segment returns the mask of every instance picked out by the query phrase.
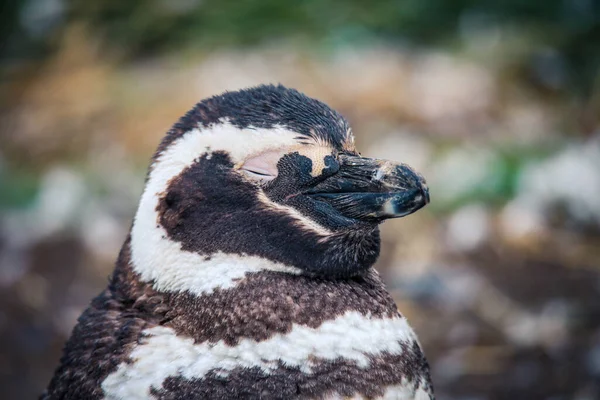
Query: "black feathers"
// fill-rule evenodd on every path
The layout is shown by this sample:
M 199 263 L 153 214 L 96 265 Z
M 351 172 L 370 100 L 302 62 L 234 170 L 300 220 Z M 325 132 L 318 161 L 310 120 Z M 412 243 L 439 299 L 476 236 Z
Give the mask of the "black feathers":
M 333 277 L 347 277 L 363 273 L 374 263 L 379 253 L 380 240 L 377 225 L 363 224 L 345 228 L 335 234 L 325 237 L 316 233 L 286 212 L 271 208 L 259 199 L 259 189 L 231 170 L 232 164 L 225 152 L 213 152 L 211 157 L 204 156 L 171 181 L 157 208 L 160 222 L 171 240 L 181 243 L 183 250 L 209 256 L 220 251 L 228 254 L 253 255 L 302 269 L 308 274 Z M 301 203 L 300 198 L 311 202 L 309 198 L 298 196 L 289 201 L 290 205 L 300 209 L 311 218 L 322 220 L 328 215 L 327 210 L 311 209 L 309 204 Z M 291 194 L 297 186 L 290 189 Z

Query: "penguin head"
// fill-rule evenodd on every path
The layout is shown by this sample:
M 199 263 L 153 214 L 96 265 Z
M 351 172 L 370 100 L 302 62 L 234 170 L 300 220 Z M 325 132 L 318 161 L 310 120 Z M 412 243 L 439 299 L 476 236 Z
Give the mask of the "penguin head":
M 199 103 L 175 124 L 163 140 L 154 156 L 132 231 L 133 251 L 150 262 L 157 257 L 165 258 L 165 243 L 178 250 L 177 254 L 209 260 L 218 254 L 256 257 L 288 267 L 297 273 L 335 278 L 354 276 L 367 270 L 377 259 L 380 244 L 378 225 L 386 219 L 409 215 L 429 202 L 429 194 L 424 178 L 405 164 L 363 157 L 355 149 L 352 131 L 344 118 L 324 104 L 283 86 L 261 86 L 209 98 Z M 178 268 L 174 265 L 154 268 Z M 173 265 L 181 261 L 172 259 Z

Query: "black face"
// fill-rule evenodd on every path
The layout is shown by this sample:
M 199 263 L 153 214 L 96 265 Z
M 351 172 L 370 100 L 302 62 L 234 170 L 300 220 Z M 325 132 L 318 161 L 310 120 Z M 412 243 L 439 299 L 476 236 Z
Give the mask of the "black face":
M 388 218 L 400 217 L 416 211 L 430 201 L 427 188 L 422 177 L 407 166 L 385 161 L 360 157 L 349 143 L 349 129 L 345 119 L 324 104 L 283 87 L 263 86 L 258 88 L 224 95 L 201 102 L 175 126 L 159 148 L 158 154 L 184 133 L 199 125 L 219 124 L 223 117 L 240 129 L 284 127 L 288 130 L 299 133 L 298 141 L 299 151 L 291 149 L 275 160 L 274 174 L 269 181 L 249 179 L 225 151 L 216 151 L 202 156 L 179 175 L 171 180 L 158 205 L 159 222 L 165 229 L 170 239 L 181 243 L 183 250 L 197 252 L 208 257 L 217 252 L 254 255 L 302 269 L 306 274 L 338 278 L 357 275 L 367 270 L 377 259 L 380 244 L 378 224 Z M 304 150 L 316 146 L 327 150 L 314 157 Z M 307 138 L 315 139 L 312 144 L 302 141 Z M 310 222 L 324 229 L 312 229 Z M 291 211 L 301 214 L 304 219 L 296 217 Z
M 325 166 L 319 176 L 313 177 L 311 173 L 313 160 L 296 152 L 288 154 L 281 158 L 277 166 L 279 173 L 277 178 L 265 185 L 264 190 L 273 201 L 293 207 L 323 226 L 334 231 L 349 229 L 369 228 L 389 218 L 401 217 L 413 213 L 429 202 L 429 193 L 423 177 L 405 165 L 379 160 L 366 158 L 347 152 L 325 156 L 323 162 Z

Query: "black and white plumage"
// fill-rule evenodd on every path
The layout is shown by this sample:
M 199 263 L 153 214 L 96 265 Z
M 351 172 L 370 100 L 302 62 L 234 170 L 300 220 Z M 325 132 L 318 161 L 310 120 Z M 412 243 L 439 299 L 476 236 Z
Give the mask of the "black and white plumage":
M 262 86 L 206 99 L 183 117 L 167 134 L 155 154 L 131 232 L 122 249 L 108 288 L 92 301 L 74 329 L 59 366 L 43 399 L 230 399 L 335 399 L 340 398 L 433 399 L 428 366 L 415 336 L 372 267 L 379 253 L 379 222 L 414 212 L 430 200 L 423 178 L 406 165 L 361 157 L 355 150 L 352 133 L 345 119 L 326 105 L 282 86 Z

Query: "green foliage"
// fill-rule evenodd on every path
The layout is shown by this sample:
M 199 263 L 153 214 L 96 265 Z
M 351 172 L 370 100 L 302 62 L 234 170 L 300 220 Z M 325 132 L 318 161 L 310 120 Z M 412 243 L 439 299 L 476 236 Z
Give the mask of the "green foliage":
M 302 0 L 291 2 L 274 0 L 58 0 L 9 0 L 3 4 L 0 27 L 1 55 L 11 58 L 30 58 L 51 48 L 57 32 L 69 22 L 83 22 L 102 38 L 105 46 L 127 57 L 133 58 L 182 49 L 206 50 L 218 47 L 246 46 L 275 41 L 285 38 L 303 42 L 309 46 L 352 44 L 374 39 L 394 43 L 421 45 L 447 45 L 477 37 L 488 32 L 498 32 L 514 41 L 525 35 L 534 36 L 537 50 L 554 49 L 565 61 L 570 86 L 587 95 L 592 91 L 600 64 L 600 2 L 589 0 L 566 1 L 562 0 L 373 0 Z M 54 4 L 54 12 L 48 12 L 48 3 Z M 518 61 L 526 65 L 532 61 L 526 58 Z
M 493 150 L 492 163 L 485 169 L 485 173 L 480 181 L 475 182 L 466 190 L 451 198 L 445 198 L 441 196 L 434 196 L 436 186 L 430 185 L 432 196 L 437 200 L 430 203 L 431 210 L 439 214 L 451 213 L 467 204 L 476 203 L 482 203 L 496 207 L 501 207 L 516 196 L 519 190 L 519 180 L 524 169 L 530 164 L 542 161 L 557 154 L 561 149 L 555 144 L 549 144 L 545 147 L 521 146 L 502 146 Z
M 28 171 L 3 171 L 0 174 L 0 210 L 7 209 L 24 208 L 32 204 L 39 190 L 39 177 L 35 173 Z
M 351 0 L 305 0 L 293 2 L 270 0 L 134 0 L 127 1 L 109 0 L 103 1 L 71 0 L 71 18 L 87 20 L 96 28 L 105 33 L 110 43 L 141 53 L 192 44 L 200 46 L 247 45 L 288 36 L 312 39 L 322 39 L 349 28 L 359 28 L 377 37 L 394 40 L 402 39 L 422 43 L 442 42 L 457 34 L 470 23 L 482 25 L 531 25 L 548 36 L 549 44 L 573 44 L 586 35 L 598 33 L 600 8 L 596 2 L 567 2 L 560 0 L 541 1 L 445 0 L 379 0 L 373 1 Z

